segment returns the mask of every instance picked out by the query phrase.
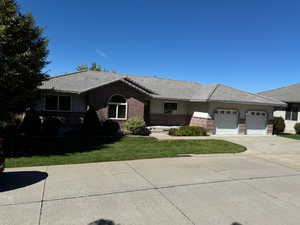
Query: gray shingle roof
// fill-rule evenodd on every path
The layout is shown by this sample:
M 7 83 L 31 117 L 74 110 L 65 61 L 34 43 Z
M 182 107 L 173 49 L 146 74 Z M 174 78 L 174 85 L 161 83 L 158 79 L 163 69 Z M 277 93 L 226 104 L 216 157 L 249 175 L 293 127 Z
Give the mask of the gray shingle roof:
M 142 90 L 154 98 L 167 99 L 172 99 L 202 102 L 213 101 L 232 102 L 248 104 L 278 105 L 282 106 L 286 105 L 278 100 L 250 93 L 223 85 L 205 85 L 195 82 L 174 80 L 156 77 L 144 76 L 137 76 L 120 74 L 105 72 L 86 71 L 84 72 L 79 72 L 53 77 L 43 83 L 39 88 L 43 90 L 54 90 L 60 92 L 77 93 L 79 94 L 116 81 L 121 81 L 128 82 L 134 85 L 139 89 Z
M 280 88 L 266 91 L 258 93 L 261 95 L 274 98 L 285 102 L 295 102 L 299 103 L 300 101 L 300 83 L 298 84 L 296 84 Z
M 242 102 L 245 104 L 253 104 L 253 103 L 266 105 L 264 104 L 275 105 L 283 105 L 281 104 L 283 103 L 278 100 L 259 95 L 243 91 L 242 90 L 219 84 L 215 90 L 212 94 L 209 99 L 210 101 L 221 102 Z

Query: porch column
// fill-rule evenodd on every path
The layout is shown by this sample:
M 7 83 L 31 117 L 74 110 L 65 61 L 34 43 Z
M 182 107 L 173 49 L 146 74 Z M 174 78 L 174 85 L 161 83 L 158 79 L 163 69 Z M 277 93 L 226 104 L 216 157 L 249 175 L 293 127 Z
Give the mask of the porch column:
M 246 120 L 244 119 L 239 119 L 238 126 L 239 129 L 238 130 L 239 135 L 245 135 L 246 133 Z
M 268 120 L 267 125 L 267 135 L 272 135 L 273 133 L 273 128 L 274 120 Z

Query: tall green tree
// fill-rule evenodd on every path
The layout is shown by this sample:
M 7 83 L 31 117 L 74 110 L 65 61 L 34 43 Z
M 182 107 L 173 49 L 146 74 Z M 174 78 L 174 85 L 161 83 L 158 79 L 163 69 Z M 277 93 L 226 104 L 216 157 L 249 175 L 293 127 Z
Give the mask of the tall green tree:
M 0 110 L 1 108 L 2 118 L 10 112 L 19 112 L 24 111 L 25 108 L 31 105 L 34 100 L 38 95 L 38 86 L 47 76 L 41 71 L 47 63 L 48 64 L 47 58 L 48 52 L 47 48 L 48 42 L 46 38 L 42 35 L 43 29 L 35 24 L 35 21 L 33 17 L 30 13 L 25 14 L 21 13 L 15 1 L 16 0 L 0 0 Z

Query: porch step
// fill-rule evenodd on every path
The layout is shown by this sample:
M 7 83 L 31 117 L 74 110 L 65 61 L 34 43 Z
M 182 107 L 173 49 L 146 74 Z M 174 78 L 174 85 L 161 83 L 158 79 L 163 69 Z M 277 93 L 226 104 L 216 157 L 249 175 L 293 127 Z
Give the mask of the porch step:
M 153 133 L 165 133 L 167 134 L 170 129 L 173 128 L 178 128 L 178 126 L 148 126 L 150 127 L 146 127 Z

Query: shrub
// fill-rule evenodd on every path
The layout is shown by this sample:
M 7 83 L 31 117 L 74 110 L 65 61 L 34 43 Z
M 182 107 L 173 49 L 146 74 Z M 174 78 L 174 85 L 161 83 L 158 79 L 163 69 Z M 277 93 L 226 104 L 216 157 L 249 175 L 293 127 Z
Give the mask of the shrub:
M 181 136 L 180 133 L 179 128 L 171 128 L 169 131 L 169 135 L 174 136 Z
M 174 136 L 205 136 L 207 135 L 207 131 L 206 128 L 197 126 L 183 126 L 179 128 L 173 128 L 169 130 L 169 135 Z
M 30 111 L 27 111 L 22 123 L 22 129 L 25 133 L 25 134 L 30 136 L 35 135 L 39 135 L 41 130 L 41 120 L 37 112 L 33 110 L 28 110 Z
M 93 106 L 89 106 L 89 108 L 86 112 L 85 114 L 83 123 L 82 128 L 83 133 L 88 134 L 97 135 L 95 134 L 99 133 L 101 126 L 98 116 Z
M 143 119 L 136 117 L 128 119 L 124 124 L 123 127 L 125 131 L 125 133 L 133 134 L 134 135 L 149 135 L 150 133 L 150 132 L 146 127 L 146 125 Z
M 119 134 L 120 132 L 120 128 L 119 123 L 113 120 L 108 120 L 104 121 L 102 128 L 102 131 L 103 135 L 108 136 L 115 136 Z
M 300 123 L 296 123 L 294 127 L 296 134 L 300 134 Z
M 44 135 L 49 136 L 56 136 L 58 132 L 58 129 L 62 127 L 62 122 L 57 118 L 50 116 L 51 117 L 46 117 L 46 118 L 43 123 L 43 131 Z
M 281 117 L 274 117 L 273 132 L 275 134 L 279 134 L 284 132 L 285 128 L 285 123 L 283 118 Z

